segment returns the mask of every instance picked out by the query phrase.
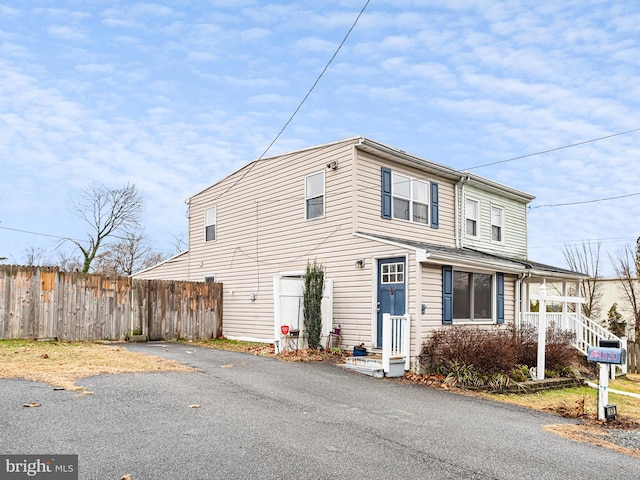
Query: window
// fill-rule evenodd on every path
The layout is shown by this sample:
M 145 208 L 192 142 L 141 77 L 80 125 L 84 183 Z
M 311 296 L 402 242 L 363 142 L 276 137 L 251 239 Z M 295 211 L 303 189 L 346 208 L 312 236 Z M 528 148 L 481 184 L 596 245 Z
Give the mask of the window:
M 382 272 L 381 284 L 404 283 L 404 262 L 399 262 L 397 263 L 393 263 L 383 264 L 381 274 Z
M 324 174 L 324 170 L 315 174 L 306 176 L 305 181 L 305 192 L 306 214 L 306 219 L 320 218 L 324 216 L 325 181 Z
M 423 181 L 414 179 L 404 175 L 392 173 L 392 192 L 393 218 L 408 220 L 418 223 L 428 224 L 429 220 L 429 184 Z
M 489 274 L 476 273 L 459 271 L 453 271 L 453 320 L 464 321 L 492 321 L 493 289 L 493 277 Z
M 204 282 L 207 283 L 215 283 L 215 275 L 204 276 Z
M 216 241 L 216 206 L 205 209 L 205 241 Z
M 478 227 L 479 205 L 478 201 L 467 198 L 466 201 L 466 207 L 465 211 L 466 219 L 466 232 L 467 236 L 478 237 Z
M 442 268 L 442 323 L 450 325 L 456 322 L 471 322 L 475 321 L 490 322 L 495 320 L 495 324 L 505 324 L 505 274 L 500 272 L 489 274 L 460 271 L 454 271 L 453 267 L 445 264 Z
M 491 233 L 492 237 L 491 236 L 492 241 L 497 242 L 503 242 L 503 237 L 504 213 L 502 208 L 498 207 L 492 206 L 491 213 L 491 223 L 492 229 Z

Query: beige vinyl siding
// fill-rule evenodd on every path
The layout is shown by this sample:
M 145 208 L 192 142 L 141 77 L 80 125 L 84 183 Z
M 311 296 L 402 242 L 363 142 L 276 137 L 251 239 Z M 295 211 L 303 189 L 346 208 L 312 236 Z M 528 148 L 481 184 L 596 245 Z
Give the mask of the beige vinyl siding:
M 454 198 L 454 185 L 452 181 L 427 174 L 416 168 L 394 165 L 387 161 L 382 160 L 366 152 L 359 151 L 357 163 L 357 189 L 358 193 L 356 230 L 361 232 L 372 233 L 409 240 L 418 241 L 449 246 L 455 246 Z M 398 219 L 382 219 L 381 214 L 381 170 L 382 166 L 390 168 L 394 172 L 403 174 L 415 179 L 438 183 L 439 195 L 439 229 L 431 228 L 431 226 Z
M 422 264 L 422 301 L 426 306 L 425 314 L 422 318 L 422 327 L 423 341 L 428 335 L 430 330 L 437 328 L 442 327 L 442 265 Z
M 188 253 L 184 252 L 163 262 L 162 263 L 151 268 L 134 274 L 135 278 L 144 279 L 169 279 L 187 281 L 189 278 L 187 266 L 188 258 Z
M 455 322 L 453 325 L 442 325 L 442 265 L 422 264 L 422 282 L 421 291 L 422 303 L 426 305 L 426 311 L 422 318 L 422 328 L 420 341 L 420 345 L 429 338 L 430 333 L 435 330 L 441 328 L 456 328 Z M 513 324 L 515 322 L 516 302 L 515 293 L 518 280 L 517 276 L 504 274 L 505 290 L 504 306 L 505 320 L 505 325 Z
M 460 220 L 462 244 L 463 246 L 491 253 L 523 259 L 527 259 L 527 235 L 526 204 L 513 199 L 484 191 L 472 185 L 464 185 L 463 190 L 463 197 L 461 203 Z M 465 209 L 467 196 L 479 202 L 479 234 L 477 238 L 466 236 L 466 216 Z M 492 205 L 503 209 L 504 217 L 503 242 L 493 242 L 491 233 L 491 211 Z
M 181 266 L 189 278 L 200 281 L 207 275 L 215 275 L 217 281 L 224 284 L 224 307 L 223 334 L 230 338 L 252 339 L 270 342 L 274 340 L 274 277 L 284 272 L 304 272 L 307 262 L 315 260 L 324 266 L 327 278 L 334 280 L 334 325 L 341 324 L 344 346 L 353 346 L 363 342 L 370 348 L 375 324 L 375 288 L 377 277 L 374 258 L 407 255 L 407 250 L 354 236 L 352 227 L 354 195 L 352 185 L 353 142 L 350 141 L 264 160 L 248 166 L 190 199 L 190 251 L 185 254 Z M 320 171 L 325 171 L 325 218 L 305 220 L 304 177 Z M 217 209 L 217 236 L 214 242 L 204 242 L 204 210 L 214 205 Z M 415 270 L 410 261 L 407 265 L 407 297 L 410 309 L 415 302 Z M 360 258 L 365 259 L 365 269 L 355 269 L 355 261 Z M 339 164 L 336 170 L 327 169 L 326 164 L 333 160 Z M 159 266 L 157 271 L 145 275 L 170 271 Z M 249 298 L 255 293 L 255 302 Z
M 355 148 L 357 140 L 351 139 L 251 163 L 219 182 L 193 196 L 189 201 L 189 251 L 157 267 L 141 273 L 137 278 L 169 278 L 203 281 L 205 276 L 215 275 L 216 281 L 224 285 L 223 301 L 224 305 L 223 334 L 229 338 L 274 342 L 275 334 L 274 277 L 286 273 L 304 273 L 307 263 L 316 261 L 325 267 L 326 278 L 333 280 L 333 324 L 341 324 L 343 346 L 348 349 L 363 342 L 371 350 L 375 334 L 376 317 L 377 259 L 405 256 L 407 312 L 412 318 L 411 333 L 412 357 L 418 356 L 424 336 L 428 331 L 441 325 L 441 266 L 418 264 L 413 250 L 357 236 L 355 231 L 449 246 L 455 246 L 454 182 L 405 166 L 398 166 Z M 439 228 L 398 220 L 381 219 L 381 166 L 417 179 L 439 183 Z M 325 173 L 325 216 L 310 220 L 305 219 L 305 176 L 321 171 Z M 205 209 L 216 206 L 216 241 L 205 242 Z M 364 259 L 364 269 L 354 268 L 357 259 Z M 337 161 L 337 170 L 327 169 L 326 163 Z M 423 316 L 419 308 L 423 302 L 427 307 Z

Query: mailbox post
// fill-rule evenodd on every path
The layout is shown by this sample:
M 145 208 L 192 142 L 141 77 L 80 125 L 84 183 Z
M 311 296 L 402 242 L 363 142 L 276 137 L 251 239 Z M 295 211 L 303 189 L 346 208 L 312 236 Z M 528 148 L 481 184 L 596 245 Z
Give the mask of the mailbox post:
M 598 419 L 603 420 L 608 420 L 612 417 L 615 417 L 615 406 L 608 404 L 608 396 L 609 365 L 614 364 L 620 364 L 624 362 L 625 352 L 620 347 L 619 341 L 601 340 L 598 347 L 590 347 L 588 351 L 587 360 L 592 362 L 596 362 L 600 364 L 599 376 L 598 399 Z

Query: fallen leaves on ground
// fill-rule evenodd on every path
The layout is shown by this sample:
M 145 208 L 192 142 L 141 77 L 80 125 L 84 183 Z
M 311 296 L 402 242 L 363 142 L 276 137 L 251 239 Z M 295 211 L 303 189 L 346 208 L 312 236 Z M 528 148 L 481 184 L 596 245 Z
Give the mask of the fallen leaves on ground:
M 574 441 L 594 444 L 598 446 L 614 450 L 640 459 L 640 451 L 617 445 L 609 441 L 610 434 L 605 427 L 601 424 L 581 424 L 577 425 L 571 424 L 554 424 L 543 426 L 544 430 Z

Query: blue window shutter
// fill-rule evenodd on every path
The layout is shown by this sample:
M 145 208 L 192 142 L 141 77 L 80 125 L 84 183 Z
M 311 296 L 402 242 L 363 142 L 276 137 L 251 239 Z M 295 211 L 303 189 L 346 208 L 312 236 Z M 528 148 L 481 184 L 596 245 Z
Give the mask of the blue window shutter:
M 439 204 L 438 197 L 438 184 L 432 181 L 431 186 L 431 228 L 439 228 L 439 209 L 438 202 Z
M 504 318 L 504 273 L 497 273 L 496 276 L 497 305 L 496 320 L 497 324 L 503 324 L 505 319 Z
M 442 324 L 452 324 L 453 316 L 453 268 L 450 266 L 442 266 Z
M 391 169 L 382 166 L 381 171 L 381 183 L 382 187 L 381 204 L 381 214 L 382 218 L 388 219 L 392 219 L 392 207 L 391 188 L 392 184 L 391 179 Z

